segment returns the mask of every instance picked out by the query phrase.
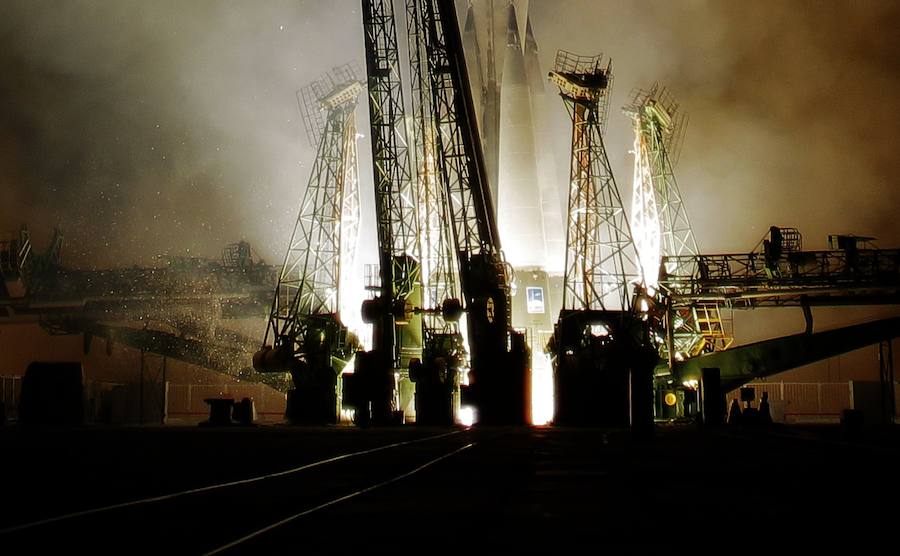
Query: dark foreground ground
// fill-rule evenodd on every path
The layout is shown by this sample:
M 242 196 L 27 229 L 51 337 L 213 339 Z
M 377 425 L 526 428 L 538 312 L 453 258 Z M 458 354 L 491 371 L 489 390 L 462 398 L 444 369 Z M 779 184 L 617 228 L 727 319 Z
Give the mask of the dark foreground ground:
M 652 544 L 666 552 L 685 553 L 705 545 L 723 553 L 746 550 L 779 554 L 792 544 L 809 553 L 810 547 L 850 544 L 854 553 L 896 548 L 900 430 L 883 428 L 848 439 L 837 427 L 698 430 L 692 427 L 659 426 L 653 442 L 635 443 L 622 431 L 592 429 L 504 428 L 469 429 L 250 428 L 97 428 L 26 430 L 10 426 L 0 431 L 0 554 L 200 554 L 213 552 L 254 554 L 555 553 L 571 548 L 596 553 L 646 553 Z

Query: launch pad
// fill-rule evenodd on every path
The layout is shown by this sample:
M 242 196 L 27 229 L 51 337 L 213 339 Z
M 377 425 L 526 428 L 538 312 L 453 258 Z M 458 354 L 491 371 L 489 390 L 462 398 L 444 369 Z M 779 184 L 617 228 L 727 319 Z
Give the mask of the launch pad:
M 875 342 L 882 353 L 892 353 L 893 321 L 872 322 L 870 328 L 832 330 L 825 349 L 813 330 L 811 306 L 895 304 L 900 300 L 900 261 L 895 250 L 873 248 L 866 237 L 836 236 L 829 251 L 804 251 L 799 230 L 774 226 L 750 253 L 711 255 L 700 252 L 675 173 L 685 119 L 671 93 L 657 85 L 634 91 L 624 111 L 635 133 L 630 220 L 610 164 L 605 139 L 614 74 L 610 58 L 560 51 L 548 76 L 541 70 L 527 2 L 469 3 L 463 21 L 450 0 L 362 1 L 366 72 L 347 63 L 297 92 L 305 128 L 317 152 L 282 265 L 274 268 L 252 260 L 248 243 L 232 244 L 215 264 L 175 261 L 163 268 L 80 272 L 60 265 L 60 235 L 43 254 L 33 252 L 26 231 L 0 244 L 3 304 L 10 319 L 31 318 L 52 334 L 82 334 L 86 354 L 96 337 L 164 355 L 288 389 L 288 420 L 300 424 L 338 423 L 348 409 L 362 426 L 415 421 L 422 426 L 462 422 L 463 406 L 482 424 L 644 425 L 666 409 L 647 402 L 665 392 L 719 399 L 722 390 L 697 390 L 704 372 L 728 387 Z M 360 217 L 356 111 L 364 96 L 369 113 L 378 261 L 365 288 L 356 270 Z M 733 348 L 732 309 L 799 306 L 806 317 L 806 335 Z M 571 121 L 567 199 L 563 208 L 552 158 L 540 146 L 549 127 L 541 109 L 547 80 L 557 88 Z M 220 330 L 218 321 L 262 312 L 268 316 L 263 341 Z M 893 361 L 881 361 L 883 399 L 893 399 Z

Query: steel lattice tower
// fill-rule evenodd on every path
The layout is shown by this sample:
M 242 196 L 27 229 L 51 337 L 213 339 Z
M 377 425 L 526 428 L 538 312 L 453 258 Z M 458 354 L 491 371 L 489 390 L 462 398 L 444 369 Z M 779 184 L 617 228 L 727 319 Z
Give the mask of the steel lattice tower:
M 631 103 L 622 110 L 632 118 L 635 136 L 635 173 L 632 223 L 636 234 L 642 240 L 637 242 L 643 269 L 643 284 L 652 297 L 655 292 L 660 274 L 693 275 L 696 270 L 695 256 L 699 253 L 686 208 L 674 174 L 674 167 L 685 127 L 683 114 L 678 112 L 678 106 L 667 90 L 655 85 L 647 90 L 637 90 L 632 96 Z M 667 329 L 672 350 L 676 353 L 696 355 L 707 348 L 725 349 L 731 342 L 723 327 L 719 306 L 713 302 L 686 308 L 669 315 Z M 660 262 L 662 257 L 674 257 L 662 268 Z M 664 346 L 663 351 L 669 351 L 669 346 Z
M 296 359 L 308 360 L 312 332 L 334 326 L 344 328 L 339 319 L 342 257 L 344 232 L 342 224 L 345 214 L 358 224 L 358 201 L 344 199 L 358 196 L 358 181 L 356 161 L 356 127 L 354 114 L 359 94 L 363 91 L 363 85 L 345 69 L 338 69 L 302 90 L 301 98 L 315 100 L 316 107 L 326 113 L 325 119 L 304 117 L 310 137 L 319 139 L 316 157 L 282 267 L 268 322 L 264 345 L 273 347 L 266 363 L 257 366 L 264 370 L 290 371 Z M 304 108 L 309 115 L 318 111 L 310 102 Z
M 631 104 L 623 110 L 632 118 L 638 150 L 635 154 L 649 170 L 649 175 L 645 176 L 653 191 L 660 235 L 660 249 L 663 256 L 697 255 L 698 250 L 690 222 L 674 173 L 674 162 L 684 128 L 684 117 L 677 112 L 678 107 L 665 89 L 655 86 L 648 90 L 639 90 L 634 93 Z M 645 277 L 649 286 L 655 286 L 658 276 Z M 651 215 L 648 219 L 648 226 L 654 220 Z M 675 271 L 674 267 L 665 270 Z
M 380 257 L 382 318 L 392 322 L 385 322 L 381 332 L 384 337 L 376 342 L 376 349 L 393 349 L 394 368 L 400 367 L 400 341 L 394 341 L 393 317 L 399 317 L 404 322 L 408 321 L 409 296 L 422 288 L 419 260 L 419 245 L 418 192 L 412 177 L 409 155 L 395 20 L 391 0 L 362 0 L 368 80 L 370 124 L 372 131 L 372 149 L 375 184 L 376 217 Z
M 500 246 L 484 163 L 474 110 L 470 99 L 463 98 L 470 89 L 467 74 L 458 70 L 465 67 L 461 45 L 454 44 L 458 41 L 458 29 L 449 29 L 448 18 L 456 26 L 456 13 L 437 0 L 426 0 L 420 3 L 420 11 L 424 20 L 425 42 L 433 105 L 433 118 L 436 129 L 437 165 L 450 199 L 450 221 L 457 250 L 470 254 L 499 254 Z M 451 47 L 447 41 L 455 41 Z
M 424 47 L 424 60 L 420 60 L 420 69 L 427 81 L 427 85 L 420 88 L 430 94 L 422 109 L 431 114 L 430 127 L 433 132 L 436 177 L 445 199 L 452 244 L 457 255 L 458 273 L 467 306 L 474 302 L 478 285 L 471 282 L 470 266 L 475 259 L 492 267 L 499 274 L 505 275 L 506 270 L 502 257 L 477 126 L 453 2 L 437 0 L 419 0 L 416 13 L 420 21 L 415 23 L 421 30 L 420 42 Z M 504 321 L 509 320 L 505 302 L 501 310 Z M 430 133 L 426 132 L 424 139 L 428 142 Z M 503 300 L 491 300 L 496 303 Z
M 557 55 L 554 71 L 548 77 L 559 89 L 573 122 L 568 210 L 563 309 L 587 310 L 594 309 L 628 309 L 630 304 L 627 270 L 631 268 L 634 248 L 628 223 L 604 146 L 602 135 L 608 113 L 609 93 L 612 77 L 611 61 L 602 67 L 602 56 L 586 57 L 560 51 Z
M 461 298 L 456 273 L 456 262 L 452 247 L 452 232 L 449 225 L 449 203 L 438 174 L 436 146 L 436 131 L 433 118 L 433 101 L 427 62 L 426 37 L 422 16 L 420 0 L 406 0 L 407 33 L 410 63 L 415 161 L 418 188 L 419 212 L 420 248 L 424 293 L 423 306 L 436 308 L 446 300 Z M 427 336 L 439 333 L 454 335 L 458 334 L 458 324 L 433 313 L 425 314 L 425 332 Z M 432 341 L 426 339 L 426 350 Z

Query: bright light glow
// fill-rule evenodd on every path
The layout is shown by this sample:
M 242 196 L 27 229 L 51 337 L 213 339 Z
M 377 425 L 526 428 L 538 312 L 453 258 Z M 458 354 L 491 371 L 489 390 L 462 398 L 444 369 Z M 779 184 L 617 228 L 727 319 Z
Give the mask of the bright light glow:
M 471 406 L 462 406 L 459 411 L 459 422 L 463 425 L 468 427 L 473 425 L 476 420 L 476 413 L 475 409 Z
M 699 386 L 699 382 L 695 379 L 691 379 L 683 382 L 683 386 L 690 389 L 696 390 Z
M 640 128 L 640 118 L 635 116 L 634 123 L 635 130 L 633 191 L 632 204 L 632 229 L 635 246 L 638 253 L 639 261 L 644 287 L 649 290 L 657 286 L 661 256 L 661 232 L 649 160 L 649 148 L 646 144 Z
M 642 297 L 641 296 L 639 304 L 639 311 L 645 313 L 649 311 L 649 304 L 646 298 Z
M 590 326 L 590 332 L 592 336 L 599 337 L 604 337 L 610 335 L 610 330 L 606 325 L 602 324 L 595 324 Z
M 356 356 L 354 354 L 347 363 L 342 370 L 340 375 L 349 374 L 353 374 L 355 370 L 355 360 Z
M 343 407 L 340 411 L 340 423 L 352 423 L 355 415 L 355 409 L 343 409 Z
M 532 349 L 531 391 L 532 425 L 546 425 L 552 420 L 554 408 L 554 396 L 552 367 L 550 356 L 537 349 Z
M 371 325 L 363 322 L 360 308 L 366 296 L 361 265 L 357 257 L 359 241 L 360 206 L 357 167 L 357 150 L 356 143 L 359 137 L 354 128 L 348 130 L 345 147 L 346 155 L 344 162 L 344 196 L 342 202 L 340 228 L 341 232 L 340 277 L 340 318 L 344 325 L 357 336 L 364 349 L 369 350 L 372 345 Z

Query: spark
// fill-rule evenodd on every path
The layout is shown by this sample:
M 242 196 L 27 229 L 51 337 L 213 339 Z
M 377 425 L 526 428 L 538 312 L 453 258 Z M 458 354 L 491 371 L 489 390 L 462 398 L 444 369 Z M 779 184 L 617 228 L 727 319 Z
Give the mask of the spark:
M 550 356 L 539 349 L 532 349 L 532 368 L 531 377 L 532 399 L 532 425 L 546 425 L 553 419 L 554 403 L 553 374 Z

